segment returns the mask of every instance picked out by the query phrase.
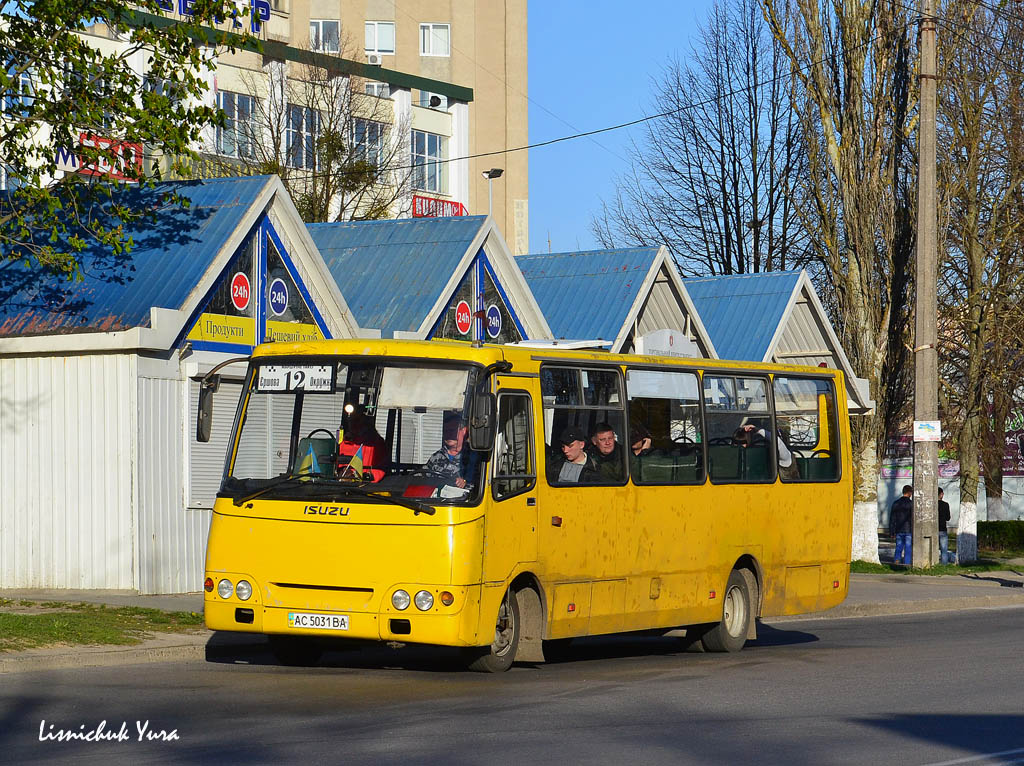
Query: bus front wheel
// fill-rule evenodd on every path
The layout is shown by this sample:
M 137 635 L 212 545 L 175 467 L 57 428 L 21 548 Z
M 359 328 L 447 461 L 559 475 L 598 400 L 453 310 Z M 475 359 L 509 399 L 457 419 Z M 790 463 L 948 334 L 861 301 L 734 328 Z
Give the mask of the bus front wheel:
M 520 611 L 517 595 L 510 590 L 506 594 L 499 607 L 494 634 L 494 639 L 490 646 L 469 650 L 469 668 L 474 671 L 495 673 L 507 671 L 513 663 L 518 647 L 521 631 Z
M 723 615 L 721 621 L 701 636 L 701 642 L 706 651 L 715 652 L 736 652 L 743 648 L 746 642 L 753 614 L 753 597 L 751 581 L 741 570 L 735 569 L 730 573 L 723 599 Z

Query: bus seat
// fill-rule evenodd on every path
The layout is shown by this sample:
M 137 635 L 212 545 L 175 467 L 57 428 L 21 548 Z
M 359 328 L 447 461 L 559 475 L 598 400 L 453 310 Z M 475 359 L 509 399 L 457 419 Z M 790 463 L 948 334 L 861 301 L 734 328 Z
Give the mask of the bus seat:
M 709 448 L 709 465 L 711 474 L 714 479 L 740 479 L 741 452 L 742 448 L 737 445 L 710 444 Z
M 333 474 L 336 461 L 334 456 L 338 443 L 333 439 L 325 437 L 307 438 L 299 439 L 296 455 L 296 471 L 307 455 L 311 446 L 320 468 L 320 474 Z
M 834 458 L 830 457 L 810 457 L 799 461 L 799 465 L 801 472 L 801 476 L 806 479 L 820 481 L 830 481 L 836 479 L 836 470 Z
M 644 482 L 672 483 L 674 479 L 675 460 L 672 456 L 661 454 L 649 454 L 640 458 L 640 479 Z
M 766 447 L 751 446 L 743 450 L 743 459 L 744 465 L 743 478 L 752 481 L 765 481 L 771 479 L 773 474 L 770 458 L 770 450 Z

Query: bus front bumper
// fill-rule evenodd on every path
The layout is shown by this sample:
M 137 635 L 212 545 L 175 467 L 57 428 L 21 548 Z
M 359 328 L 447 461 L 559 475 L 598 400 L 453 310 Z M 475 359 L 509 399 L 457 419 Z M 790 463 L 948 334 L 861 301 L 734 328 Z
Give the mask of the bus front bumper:
M 451 607 L 444 607 L 436 597 L 433 609 L 422 611 L 412 605 L 401 611 L 385 602 L 378 611 L 345 610 L 332 608 L 267 605 L 253 601 L 243 602 L 235 598 L 223 599 L 214 593 L 206 593 L 204 605 L 205 624 L 210 630 L 303 636 L 340 639 L 379 641 L 393 641 L 453 646 L 474 646 L 489 643 L 494 636 L 479 637 L 481 585 L 468 586 L 443 586 L 456 597 Z

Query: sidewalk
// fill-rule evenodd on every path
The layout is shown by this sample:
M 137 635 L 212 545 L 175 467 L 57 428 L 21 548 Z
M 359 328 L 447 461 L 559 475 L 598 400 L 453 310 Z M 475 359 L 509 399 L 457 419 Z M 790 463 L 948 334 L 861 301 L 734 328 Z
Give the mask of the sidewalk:
M 1023 567 L 1017 570 L 940 576 L 912 576 L 896 574 L 851 574 L 849 595 L 844 603 L 832 610 L 796 616 L 767 618 L 766 622 L 775 623 L 819 619 L 852 618 L 987 608 L 1024 607 L 1024 571 Z M 263 636 L 243 633 L 211 632 L 202 629 L 194 633 L 162 634 L 135 646 L 85 646 L 33 649 L 20 652 L 0 653 L 0 674 L 23 671 L 92 666 L 125 665 L 164 661 L 203 660 L 214 657 L 244 657 L 264 649 L 266 640 Z M 0 590 L 0 599 L 102 603 L 114 606 L 139 606 L 171 611 L 202 612 L 202 593 L 151 596 L 119 591 Z

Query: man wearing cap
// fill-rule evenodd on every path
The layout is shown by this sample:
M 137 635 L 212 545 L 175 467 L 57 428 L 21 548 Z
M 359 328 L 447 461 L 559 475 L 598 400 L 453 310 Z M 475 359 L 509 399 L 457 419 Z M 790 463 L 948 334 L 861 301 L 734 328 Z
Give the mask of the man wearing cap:
M 591 481 L 596 475 L 597 467 L 593 459 L 586 451 L 586 436 L 580 428 L 570 425 L 561 432 L 558 442 L 561 447 L 562 458 L 553 460 L 549 475 L 553 483 L 574 483 Z
M 465 450 L 465 441 L 466 429 L 458 415 L 453 416 L 449 415 L 444 419 L 442 431 L 443 446 L 429 457 L 425 465 L 425 470 L 430 473 L 446 479 L 456 487 L 464 489 L 467 485 L 467 477 L 470 473 L 468 462 L 469 450 Z

